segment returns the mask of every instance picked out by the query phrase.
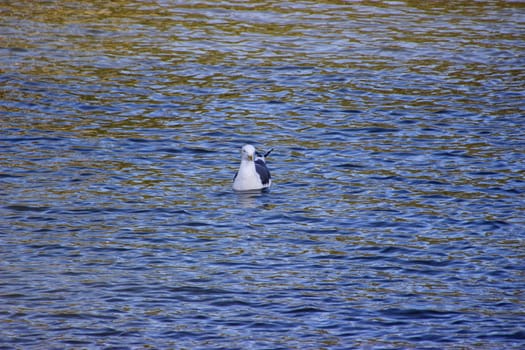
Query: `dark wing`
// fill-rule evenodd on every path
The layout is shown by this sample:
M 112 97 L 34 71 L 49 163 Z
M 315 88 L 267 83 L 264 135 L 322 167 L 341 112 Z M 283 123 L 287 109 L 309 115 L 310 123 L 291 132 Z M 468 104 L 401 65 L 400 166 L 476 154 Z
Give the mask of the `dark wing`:
M 257 160 L 255 163 L 256 171 L 258 174 L 260 178 L 263 185 L 268 185 L 271 178 L 270 172 L 262 160 Z

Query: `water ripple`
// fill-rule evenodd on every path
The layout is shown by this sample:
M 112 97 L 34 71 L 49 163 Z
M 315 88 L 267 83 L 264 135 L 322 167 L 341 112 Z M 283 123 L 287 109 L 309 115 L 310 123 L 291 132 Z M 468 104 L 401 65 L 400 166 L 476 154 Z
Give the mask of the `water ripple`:
M 7 40 L 0 50 L 1 111 L 0 160 L 0 295 L 4 301 L 0 316 L 3 347 L 31 349 L 66 347 L 283 349 L 410 348 L 522 348 L 525 343 L 523 324 L 524 193 L 523 80 L 523 10 L 517 3 L 476 2 L 453 6 L 447 3 L 399 3 L 201 2 L 147 4 L 131 1 L 121 8 L 88 2 L 5 4 L 0 31 Z M 239 160 L 239 147 L 248 141 L 261 149 L 275 148 L 268 161 L 275 182 L 270 193 L 236 194 L 229 188 Z

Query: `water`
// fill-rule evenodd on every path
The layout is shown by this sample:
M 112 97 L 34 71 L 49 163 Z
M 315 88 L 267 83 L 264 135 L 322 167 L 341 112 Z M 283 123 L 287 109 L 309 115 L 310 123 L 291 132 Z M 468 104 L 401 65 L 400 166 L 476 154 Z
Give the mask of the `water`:
M 516 349 L 525 347 L 525 200 L 525 137 L 523 131 L 525 103 L 525 7 L 519 2 L 414 3 L 410 2 L 105 2 L 4 2 L 0 27 L 0 129 L 0 339 L 2 349 L 103 348 L 253 349 L 446 348 Z M 233 194 L 231 181 L 239 162 L 240 147 L 248 141 L 262 150 L 275 149 L 268 160 L 275 184 L 269 194 Z

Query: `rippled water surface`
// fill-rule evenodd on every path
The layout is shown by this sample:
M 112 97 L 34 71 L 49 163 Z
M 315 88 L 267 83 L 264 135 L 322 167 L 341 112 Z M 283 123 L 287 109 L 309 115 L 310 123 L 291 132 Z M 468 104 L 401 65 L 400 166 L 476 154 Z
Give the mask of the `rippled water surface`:
M 517 349 L 525 347 L 525 5 L 521 2 L 418 2 L 326 1 L 268 2 L 88 1 L 49 2 L 9 1 L 0 4 L 0 339 L 1 349 L 108 348 L 346 349 L 350 348 Z M 262 150 L 275 149 L 268 160 L 275 184 L 269 193 L 242 195 L 231 191 L 231 181 L 239 162 L 240 147 L 249 141 Z

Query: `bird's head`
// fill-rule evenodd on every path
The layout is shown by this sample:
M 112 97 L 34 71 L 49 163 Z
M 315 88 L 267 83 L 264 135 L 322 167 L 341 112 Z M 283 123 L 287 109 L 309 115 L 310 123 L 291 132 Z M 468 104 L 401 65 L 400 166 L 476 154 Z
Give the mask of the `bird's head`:
M 253 161 L 255 156 L 256 151 L 254 146 L 250 145 L 251 144 L 247 144 L 243 146 L 241 152 L 243 161 L 244 160 Z

